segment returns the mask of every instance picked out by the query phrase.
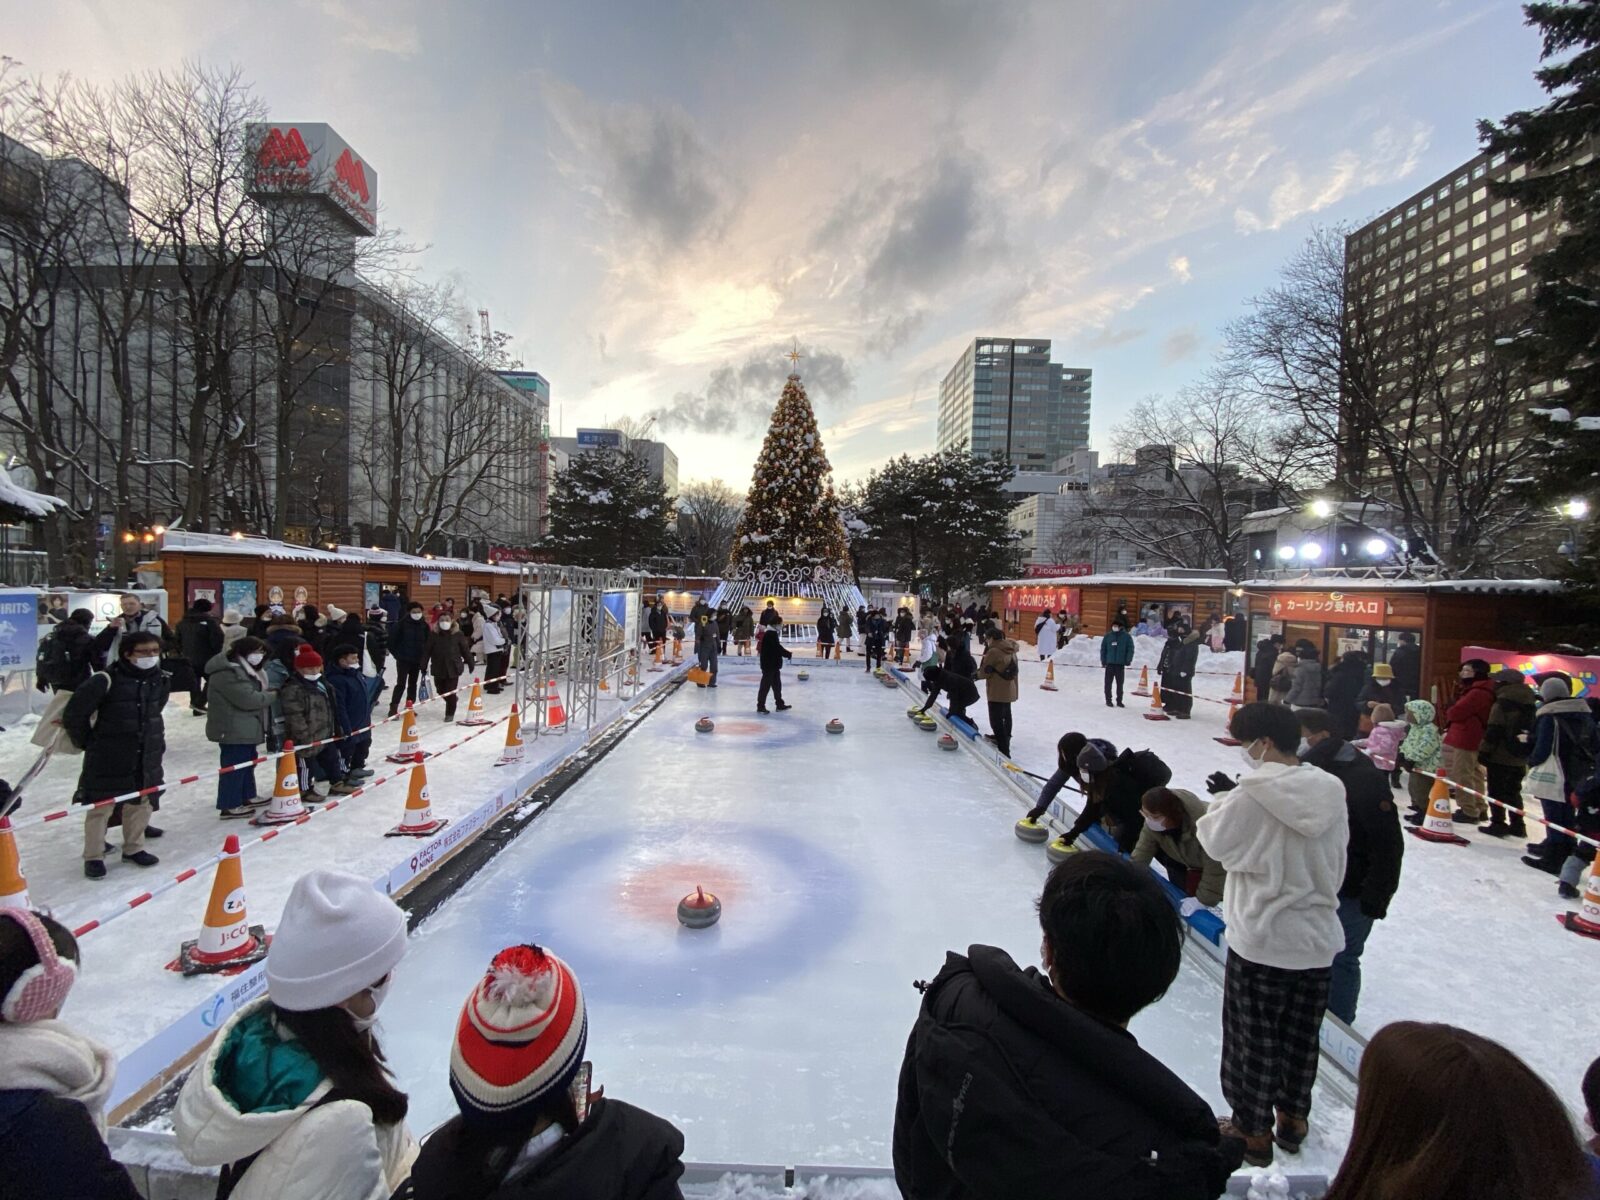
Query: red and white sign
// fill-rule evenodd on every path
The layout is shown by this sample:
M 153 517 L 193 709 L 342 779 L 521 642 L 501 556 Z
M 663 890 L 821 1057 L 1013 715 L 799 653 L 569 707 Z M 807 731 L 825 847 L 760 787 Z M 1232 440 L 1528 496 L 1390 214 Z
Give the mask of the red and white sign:
M 1012 610 L 1043 611 L 1058 612 L 1063 609 L 1074 615 L 1080 614 L 1080 589 L 1075 587 L 1034 586 L 1008 587 L 1005 591 L 1005 608 Z
M 1025 577 L 1032 578 L 1080 577 L 1092 575 L 1094 571 L 1093 564 L 1085 562 L 1066 563 L 1026 564 L 1024 570 Z
M 377 231 L 377 173 L 326 123 L 297 123 L 253 124 L 246 129 L 254 160 L 251 195 L 262 198 L 311 195 L 322 197 L 361 234 L 372 235 Z
M 1337 624 L 1358 621 L 1382 621 L 1388 613 L 1387 603 L 1381 594 L 1356 592 L 1292 592 L 1272 594 L 1269 601 L 1270 617 L 1279 620 L 1307 620 Z

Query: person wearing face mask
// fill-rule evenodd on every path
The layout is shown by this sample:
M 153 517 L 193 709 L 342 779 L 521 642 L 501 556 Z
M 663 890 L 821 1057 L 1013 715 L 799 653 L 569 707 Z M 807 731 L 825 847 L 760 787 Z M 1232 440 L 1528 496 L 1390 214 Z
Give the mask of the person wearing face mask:
M 1185 894 L 1179 910 L 1186 917 L 1203 908 L 1215 908 L 1222 903 L 1226 880 L 1226 869 L 1205 851 L 1196 834 L 1197 823 L 1207 810 L 1207 805 L 1191 791 L 1163 786 L 1150 789 L 1141 797 L 1142 828 L 1130 857 L 1133 862 L 1144 865 L 1155 862 L 1162 866 L 1171 882 Z
M 1106 707 L 1113 707 L 1113 684 L 1115 687 L 1115 707 L 1123 707 L 1124 679 L 1126 668 L 1133 662 L 1135 649 L 1134 641 L 1120 618 L 1114 618 L 1109 632 L 1101 639 L 1099 651 L 1100 661 L 1104 669 L 1104 691 Z
M 267 995 L 243 1006 L 223 1024 L 180 1090 L 171 1120 L 180 1150 L 196 1166 L 220 1166 L 232 1200 L 387 1200 L 408 1177 L 418 1149 L 405 1123 L 409 1100 L 392 1079 L 374 1029 L 379 1009 L 406 948 L 406 915 L 366 879 L 331 869 L 317 869 L 297 879 L 290 893 L 266 960 Z
M 1303 738 L 1297 757 L 1337 778 L 1344 790 L 1349 830 L 1346 872 L 1339 890 L 1338 913 L 1345 944 L 1333 961 L 1328 1010 L 1350 1025 L 1355 1019 L 1361 983 L 1361 956 L 1375 921 L 1384 919 L 1400 881 L 1404 839 L 1400 819 L 1386 772 L 1338 735 L 1332 715 L 1321 710 L 1308 709 L 1297 712 Z
M 122 1165 L 113 1160 L 105 1141 L 105 1107 L 115 1079 L 116 1058 L 109 1049 L 82 1035 L 60 1020 L 60 1012 L 78 976 L 80 953 L 74 935 L 50 916 L 23 908 L 0 908 L 0 1181 L 7 1200 L 135 1200 L 140 1194 Z
M 1201 1097 L 1127 1032 L 1130 1019 L 1165 993 L 1180 968 L 1184 927 L 1162 888 L 1147 870 L 1109 853 L 1086 850 L 1053 867 L 1038 903 L 1043 968 L 1021 967 L 1002 949 L 978 944 L 949 955 L 934 980 L 915 985 L 924 995 L 901 1068 L 892 1143 L 896 1184 L 907 1200 L 943 1200 L 954 1197 L 1033 1198 L 1209 1200 L 1222 1194 L 1241 1157 L 1239 1146 L 1221 1138 L 1215 1114 Z
M 1443 741 L 1445 756 L 1444 772 L 1454 786 L 1452 790 L 1457 807 L 1451 819 L 1458 823 L 1475 824 L 1488 818 L 1487 803 L 1483 796 L 1487 788 L 1486 773 L 1479 754 L 1495 698 L 1495 685 L 1490 679 L 1490 664 L 1484 659 L 1471 659 L 1461 663 L 1456 697 L 1444 712 L 1445 730 Z
M 206 729 L 207 739 L 219 745 L 221 767 L 252 763 L 272 728 L 270 710 L 276 694 L 269 686 L 265 672 L 266 646 L 261 640 L 245 635 L 205 663 L 209 699 Z M 253 767 L 245 766 L 218 776 L 216 805 L 220 819 L 238 819 L 250 816 L 268 801 L 258 795 Z
M 1223 1123 L 1223 1136 L 1244 1142 L 1244 1160 L 1255 1167 L 1271 1164 L 1275 1144 L 1294 1155 L 1305 1138 L 1318 1064 L 1320 1027 L 1329 992 L 1332 962 L 1345 943 L 1338 915 L 1338 894 L 1346 872 L 1349 821 L 1343 786 L 1337 778 L 1296 758 L 1301 731 L 1296 714 L 1284 707 L 1256 702 L 1238 708 L 1228 726 L 1249 769 L 1232 788 L 1218 795 L 1195 827 L 1201 847 L 1229 873 L 1223 901 L 1228 946 L 1223 1006 L 1222 1091 L 1233 1112 Z
M 169 693 L 169 681 L 161 670 L 161 642 L 154 633 L 138 632 L 125 635 L 120 642 L 121 657 L 106 671 L 96 673 L 73 693 L 60 719 L 72 744 L 83 751 L 83 763 L 73 803 L 87 805 L 115 796 L 161 785 L 165 747 L 163 712 Z M 151 795 L 121 805 L 122 860 L 143 867 L 154 867 L 160 860 L 142 847 L 153 807 Z M 105 878 L 106 835 L 114 806 L 107 804 L 89 808 L 85 820 L 83 859 L 86 878 Z
M 426 645 L 425 658 L 437 692 L 445 701 L 444 722 L 453 722 L 459 697 L 458 690 L 472 653 L 470 643 L 456 626 L 454 613 L 447 609 L 440 617 L 434 630 L 430 632 Z
M 351 780 L 338 743 L 331 740 L 346 732 L 340 725 L 337 702 L 324 676 L 325 664 L 322 656 L 308 645 L 301 645 L 295 653 L 294 672 L 285 679 L 279 691 L 279 701 L 284 717 L 286 737 L 295 745 L 303 801 L 314 802 L 322 795 L 347 795 L 357 789 L 357 784 Z
M 430 630 L 424 618 L 424 609 L 420 602 L 411 600 L 404 615 L 389 638 L 388 649 L 395 661 L 396 679 L 389 706 L 389 717 L 397 716 L 402 695 L 408 703 L 415 702 L 427 652 Z

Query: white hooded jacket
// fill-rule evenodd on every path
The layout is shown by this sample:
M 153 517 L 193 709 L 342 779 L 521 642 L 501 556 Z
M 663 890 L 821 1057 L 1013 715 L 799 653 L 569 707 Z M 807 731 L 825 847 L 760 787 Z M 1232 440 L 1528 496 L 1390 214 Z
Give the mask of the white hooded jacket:
M 1348 841 L 1348 816 L 1343 784 L 1338 779 L 1314 766 L 1266 763 L 1243 776 L 1235 788 L 1216 797 L 1196 828 L 1203 849 L 1227 870 L 1223 904 L 1228 946 L 1249 962 L 1289 970 L 1327 968 L 1345 943 L 1337 912 L 1338 894 L 1345 872 Z
M 240 1009 L 222 1026 L 181 1089 L 173 1115 L 175 1135 L 183 1155 L 197 1166 L 222 1166 L 260 1152 L 232 1193 L 233 1200 L 386 1200 L 409 1175 L 418 1149 L 405 1124 L 379 1126 L 364 1103 L 345 1100 L 312 1108 L 331 1087 L 324 1079 L 297 1108 L 280 1111 L 242 1113 L 215 1082 L 217 1059 L 235 1024 L 267 1003 L 263 998 Z

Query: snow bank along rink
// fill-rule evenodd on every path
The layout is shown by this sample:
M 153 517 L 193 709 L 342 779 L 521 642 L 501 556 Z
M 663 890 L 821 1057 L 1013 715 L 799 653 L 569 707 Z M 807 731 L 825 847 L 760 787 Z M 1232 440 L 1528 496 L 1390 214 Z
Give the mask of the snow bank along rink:
M 1021 964 L 1036 962 L 1041 938 L 1035 904 L 1049 865 L 1042 846 L 1023 844 L 1012 833 L 1023 806 L 1016 792 L 967 752 L 947 753 L 905 717 L 906 691 L 883 687 L 855 662 L 817 665 L 798 647 L 783 684 L 793 711 L 757 716 L 755 663 L 723 658 L 717 690 L 680 687 L 419 929 L 382 1014 L 386 1049 L 411 1099 L 415 1127 L 424 1129 L 455 1111 L 447 1086 L 447 1050 L 463 991 L 440 980 L 470 980 L 509 937 L 545 943 L 573 964 L 589 1006 L 589 1056 L 607 1093 L 668 1116 L 684 1131 L 690 1161 L 888 1168 L 899 1065 L 922 998 L 912 984 L 936 975 L 947 951 L 982 942 L 1003 947 Z M 1168 995 L 1132 1022 L 1141 1042 L 1219 1106 L 1220 987 L 1187 962 Z M 1319 1093 L 1314 1140 L 1289 1171 L 1331 1174 L 1347 1134 L 1349 1112 Z M 676 902 L 699 884 L 722 898 L 723 918 L 710 930 L 686 931 L 676 922 Z M 834 716 L 846 725 L 842 737 L 823 731 Z M 716 724 L 711 734 L 694 730 L 703 714 Z
M 1553 878 L 1520 864 L 1526 840 L 1478 835 L 1475 826 L 1457 825 L 1470 846 L 1433 844 L 1406 835 L 1400 886 L 1385 920 L 1375 923 L 1362 958 L 1363 979 L 1355 1029 L 1366 1036 L 1396 1019 L 1450 1022 L 1506 1044 L 1545 1077 L 1576 1113 L 1582 1072 L 1597 1050 L 1595 1016 L 1583 1000 L 1600 976 L 1600 943 L 1568 932 L 1555 919 L 1575 905 L 1557 898 Z M 1191 720 L 1146 721 L 1149 698 L 1132 696 L 1142 662 L 1154 666 L 1162 640 L 1137 637 L 1137 660 L 1128 673 L 1125 709 L 1105 708 L 1097 637 L 1079 636 L 1055 654 L 1057 692 L 1040 689 L 1045 669 L 1030 646 L 1021 646 L 1020 698 L 1014 709 L 1013 760 L 1027 770 L 1046 775 L 1055 767 L 1057 738 L 1071 729 L 1106 738 L 1119 748 L 1151 748 L 1173 769 L 1173 783 L 1209 800 L 1203 781 L 1216 769 L 1235 776 L 1243 770 L 1238 750 L 1212 740 L 1224 734 L 1229 705 L 1197 699 Z M 1197 696 L 1226 700 L 1247 657 L 1242 652 L 1216 654 L 1202 647 L 1194 689 Z M 1407 810 L 1404 789 L 1395 792 L 1401 813 Z M 1530 822 L 1530 838 L 1536 842 L 1543 834 Z M 973 711 L 987 731 L 982 705 Z M 1076 795 L 1064 790 L 1062 799 L 1073 805 Z
M 190 714 L 187 693 L 177 693 L 165 709 L 167 781 L 199 773 L 193 784 L 167 787 L 153 820 L 166 834 L 145 844 L 162 861 L 145 869 L 120 861 L 119 830 L 111 829 L 106 880 L 90 881 L 82 873 L 83 806 L 69 806 L 83 758 L 56 754 L 26 791 L 21 809 L 12 818 L 32 904 L 50 910 L 71 929 L 116 914 L 80 938 L 85 967 L 72 999 L 71 1018 L 87 1032 L 125 1057 L 230 981 L 227 976 L 203 975 L 188 979 L 166 969 L 181 941 L 197 937 L 211 885 L 214 861 L 228 834 L 240 837 L 249 920 L 273 930 L 295 878 L 316 866 L 333 866 L 381 881 L 429 839 L 384 837 L 404 813 L 410 767 L 384 761 L 398 747 L 400 719 L 377 725 L 369 765 L 377 773 L 360 795 L 337 797 L 303 824 L 279 826 L 275 838 L 256 840 L 272 831 L 240 820 L 219 821 L 215 806 L 218 747 L 205 738 L 205 718 Z M 580 744 L 582 732 L 538 738 L 526 734 L 523 766 L 498 768 L 514 689 L 508 686 L 500 695 L 484 694 L 487 728 L 444 724 L 442 699 L 415 705 L 422 748 L 433 753 L 463 743 L 425 762 L 434 816 L 460 821 L 494 793 L 526 779 L 531 787 L 541 760 Z M 0 777 L 15 781 L 39 753 L 29 742 L 36 720 L 31 718 L 0 733 Z M 170 883 L 185 868 L 198 868 L 194 876 L 130 910 L 127 900 Z M 257 790 L 271 796 L 276 755 L 256 767 Z M 601 692 L 595 725 L 621 712 L 626 703 Z M 39 825 L 39 816 L 68 807 L 68 817 Z M 465 715 L 470 678 L 465 678 L 457 718 Z M 646 685 L 668 676 L 647 674 Z M 387 715 L 381 699 L 375 716 Z

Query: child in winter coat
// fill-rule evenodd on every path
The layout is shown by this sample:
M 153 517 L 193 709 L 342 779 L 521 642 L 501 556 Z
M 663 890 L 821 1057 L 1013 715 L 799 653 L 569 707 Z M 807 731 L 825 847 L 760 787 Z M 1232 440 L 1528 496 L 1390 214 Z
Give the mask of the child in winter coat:
M 1395 719 L 1392 708 L 1385 704 L 1376 704 L 1369 712 L 1374 725 L 1364 742 L 1355 742 L 1383 771 L 1397 770 L 1397 759 L 1402 742 L 1409 728 L 1405 721 Z
M 347 772 L 337 743 L 333 741 L 341 731 L 336 700 L 323 678 L 324 660 L 310 645 L 301 645 L 295 653 L 293 673 L 286 678 L 279 691 L 279 702 L 283 712 L 286 738 L 295 744 L 302 799 L 313 800 L 318 796 L 330 794 L 347 795 L 357 786 L 346 778 Z
M 1269 699 L 1271 703 L 1286 704 L 1290 693 L 1294 686 L 1294 680 L 1298 659 L 1292 652 L 1284 651 L 1277 656 L 1269 686 Z
M 21 907 L 0 908 L 0 1181 L 7 1200 L 55 1200 L 92 1197 L 96 1200 L 135 1200 L 140 1194 L 124 1168 L 112 1158 L 106 1144 L 104 1108 L 115 1078 L 116 1058 L 109 1049 L 81 1035 L 59 1020 L 59 1013 L 78 975 L 79 949 L 73 935 L 53 918 Z
M 178 1147 L 196 1166 L 221 1166 L 233 1200 L 387 1200 L 408 1176 L 417 1150 L 406 1124 L 407 1096 L 394 1085 L 372 1026 L 407 944 L 405 914 L 365 878 L 320 868 L 295 881 L 266 959 L 267 995 L 243 1006 L 223 1024 L 182 1087 L 172 1117 Z
M 1420 824 L 1427 811 L 1428 799 L 1434 780 L 1426 772 L 1438 773 L 1443 754 L 1442 736 L 1435 722 L 1435 707 L 1430 701 L 1412 700 L 1405 705 L 1405 723 L 1408 728 L 1399 748 L 1399 764 L 1409 772 L 1408 789 L 1410 800 L 1410 813 L 1406 819 L 1413 824 Z

